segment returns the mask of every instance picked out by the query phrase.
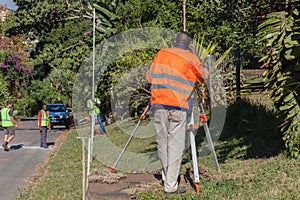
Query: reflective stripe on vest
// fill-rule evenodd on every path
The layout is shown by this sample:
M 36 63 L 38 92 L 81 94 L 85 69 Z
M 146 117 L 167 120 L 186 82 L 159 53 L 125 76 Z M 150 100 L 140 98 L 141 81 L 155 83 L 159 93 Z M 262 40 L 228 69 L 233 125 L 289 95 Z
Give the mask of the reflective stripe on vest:
M 49 116 L 48 114 L 47 116 L 48 112 L 46 114 L 46 111 L 42 110 L 41 110 L 42 113 L 41 126 L 47 127 L 49 124 Z
M 12 122 L 10 117 L 9 114 L 10 108 L 3 108 L 1 111 L 2 127 L 10 127 L 14 126 L 13 122 Z
M 169 48 L 160 50 L 156 56 L 150 68 L 150 69 L 146 75 L 147 79 L 151 84 L 151 106 L 156 104 L 175 107 L 187 109 L 189 108 L 188 101 L 190 96 L 192 92 L 196 81 L 200 78 L 204 78 L 204 72 L 202 64 L 198 57 L 188 51 L 177 48 Z

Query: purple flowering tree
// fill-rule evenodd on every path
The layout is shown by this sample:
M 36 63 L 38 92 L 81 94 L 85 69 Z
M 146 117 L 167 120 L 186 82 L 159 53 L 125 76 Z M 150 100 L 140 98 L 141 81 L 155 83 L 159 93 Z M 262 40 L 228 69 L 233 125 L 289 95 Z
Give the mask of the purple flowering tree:
M 24 66 L 21 57 L 18 53 L 10 53 L 9 55 L 2 60 L 0 69 L 3 75 L 5 80 L 8 84 L 8 88 L 11 95 L 16 99 L 20 97 L 21 95 L 20 91 L 21 87 L 26 87 L 28 84 L 32 75 L 32 70 L 28 67 Z

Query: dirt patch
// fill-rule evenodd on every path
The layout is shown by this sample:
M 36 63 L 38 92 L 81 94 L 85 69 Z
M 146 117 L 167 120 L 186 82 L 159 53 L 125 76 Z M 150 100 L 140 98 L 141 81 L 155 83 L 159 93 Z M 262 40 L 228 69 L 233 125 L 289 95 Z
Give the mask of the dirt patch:
M 153 192 L 155 191 L 159 191 L 163 192 L 163 186 L 160 184 L 161 180 L 161 175 L 159 172 L 144 174 L 126 174 L 110 175 L 109 172 L 97 171 L 93 171 L 89 178 L 88 199 L 93 200 L 117 200 L 140 199 L 138 195 L 142 192 L 149 191 Z M 180 175 L 180 185 L 186 187 L 187 190 L 195 191 L 195 187 L 193 177 L 193 172 L 190 168 L 186 168 L 186 172 Z M 207 170 L 199 166 L 199 175 L 200 179 L 211 180 L 217 179 L 213 175 L 209 174 Z M 112 177 L 113 181 L 107 181 Z
M 160 181 L 155 176 L 155 174 L 124 174 L 120 180 L 116 182 L 110 184 L 106 182 L 101 181 L 95 181 L 89 183 L 88 195 L 88 199 L 97 200 L 95 199 L 107 200 L 105 199 L 116 200 L 135 199 L 139 192 L 144 191 L 148 191 L 163 190 L 163 188 L 160 184 Z

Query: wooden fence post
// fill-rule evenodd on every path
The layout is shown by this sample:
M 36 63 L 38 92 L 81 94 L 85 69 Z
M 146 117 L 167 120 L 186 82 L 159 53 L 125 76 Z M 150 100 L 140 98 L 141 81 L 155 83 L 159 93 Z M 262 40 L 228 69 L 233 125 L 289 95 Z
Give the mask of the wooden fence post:
M 239 45 L 236 49 L 236 98 L 240 98 L 240 69 L 241 65 L 240 58 L 240 49 Z

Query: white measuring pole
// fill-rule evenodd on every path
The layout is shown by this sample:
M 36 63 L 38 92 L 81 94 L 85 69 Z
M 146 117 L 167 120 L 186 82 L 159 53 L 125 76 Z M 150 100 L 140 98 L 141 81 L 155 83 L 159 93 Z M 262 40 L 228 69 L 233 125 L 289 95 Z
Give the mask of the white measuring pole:
M 92 119 L 91 138 L 91 145 L 92 143 L 91 154 L 92 154 L 93 143 L 94 135 L 95 118 L 95 108 L 94 110 L 95 104 L 94 100 L 95 98 L 95 7 L 93 10 L 93 46 L 92 67 L 93 68 L 92 73 L 92 99 L 94 107 L 93 106 Z
M 89 177 L 90 171 L 90 163 L 92 158 L 93 148 L 94 133 L 95 119 L 94 99 L 95 97 L 95 7 L 93 10 L 93 41 L 92 60 L 92 99 L 91 99 L 93 107 L 92 111 L 91 122 L 91 131 L 88 146 L 88 160 L 87 173 L 87 177 Z M 88 185 L 88 180 L 87 182 L 87 187 Z
M 88 139 L 85 137 L 78 137 L 76 138 L 81 139 L 82 143 L 82 200 L 85 200 L 86 198 L 86 179 L 85 168 L 86 170 L 85 161 L 85 139 Z
M 88 183 L 89 183 L 88 179 L 90 172 L 90 166 L 91 156 L 90 152 L 91 146 L 91 139 L 89 136 L 88 141 L 88 155 L 87 162 L 88 160 L 87 165 L 87 178 L 86 187 L 88 190 Z
M 191 119 L 189 123 L 188 124 L 188 128 L 190 139 L 191 148 L 192 158 L 193 168 L 194 176 L 194 180 L 196 188 L 196 192 L 199 193 L 200 191 L 200 184 L 199 175 L 198 166 L 197 153 L 195 141 L 194 126 L 194 115 L 192 111 L 191 115 Z

